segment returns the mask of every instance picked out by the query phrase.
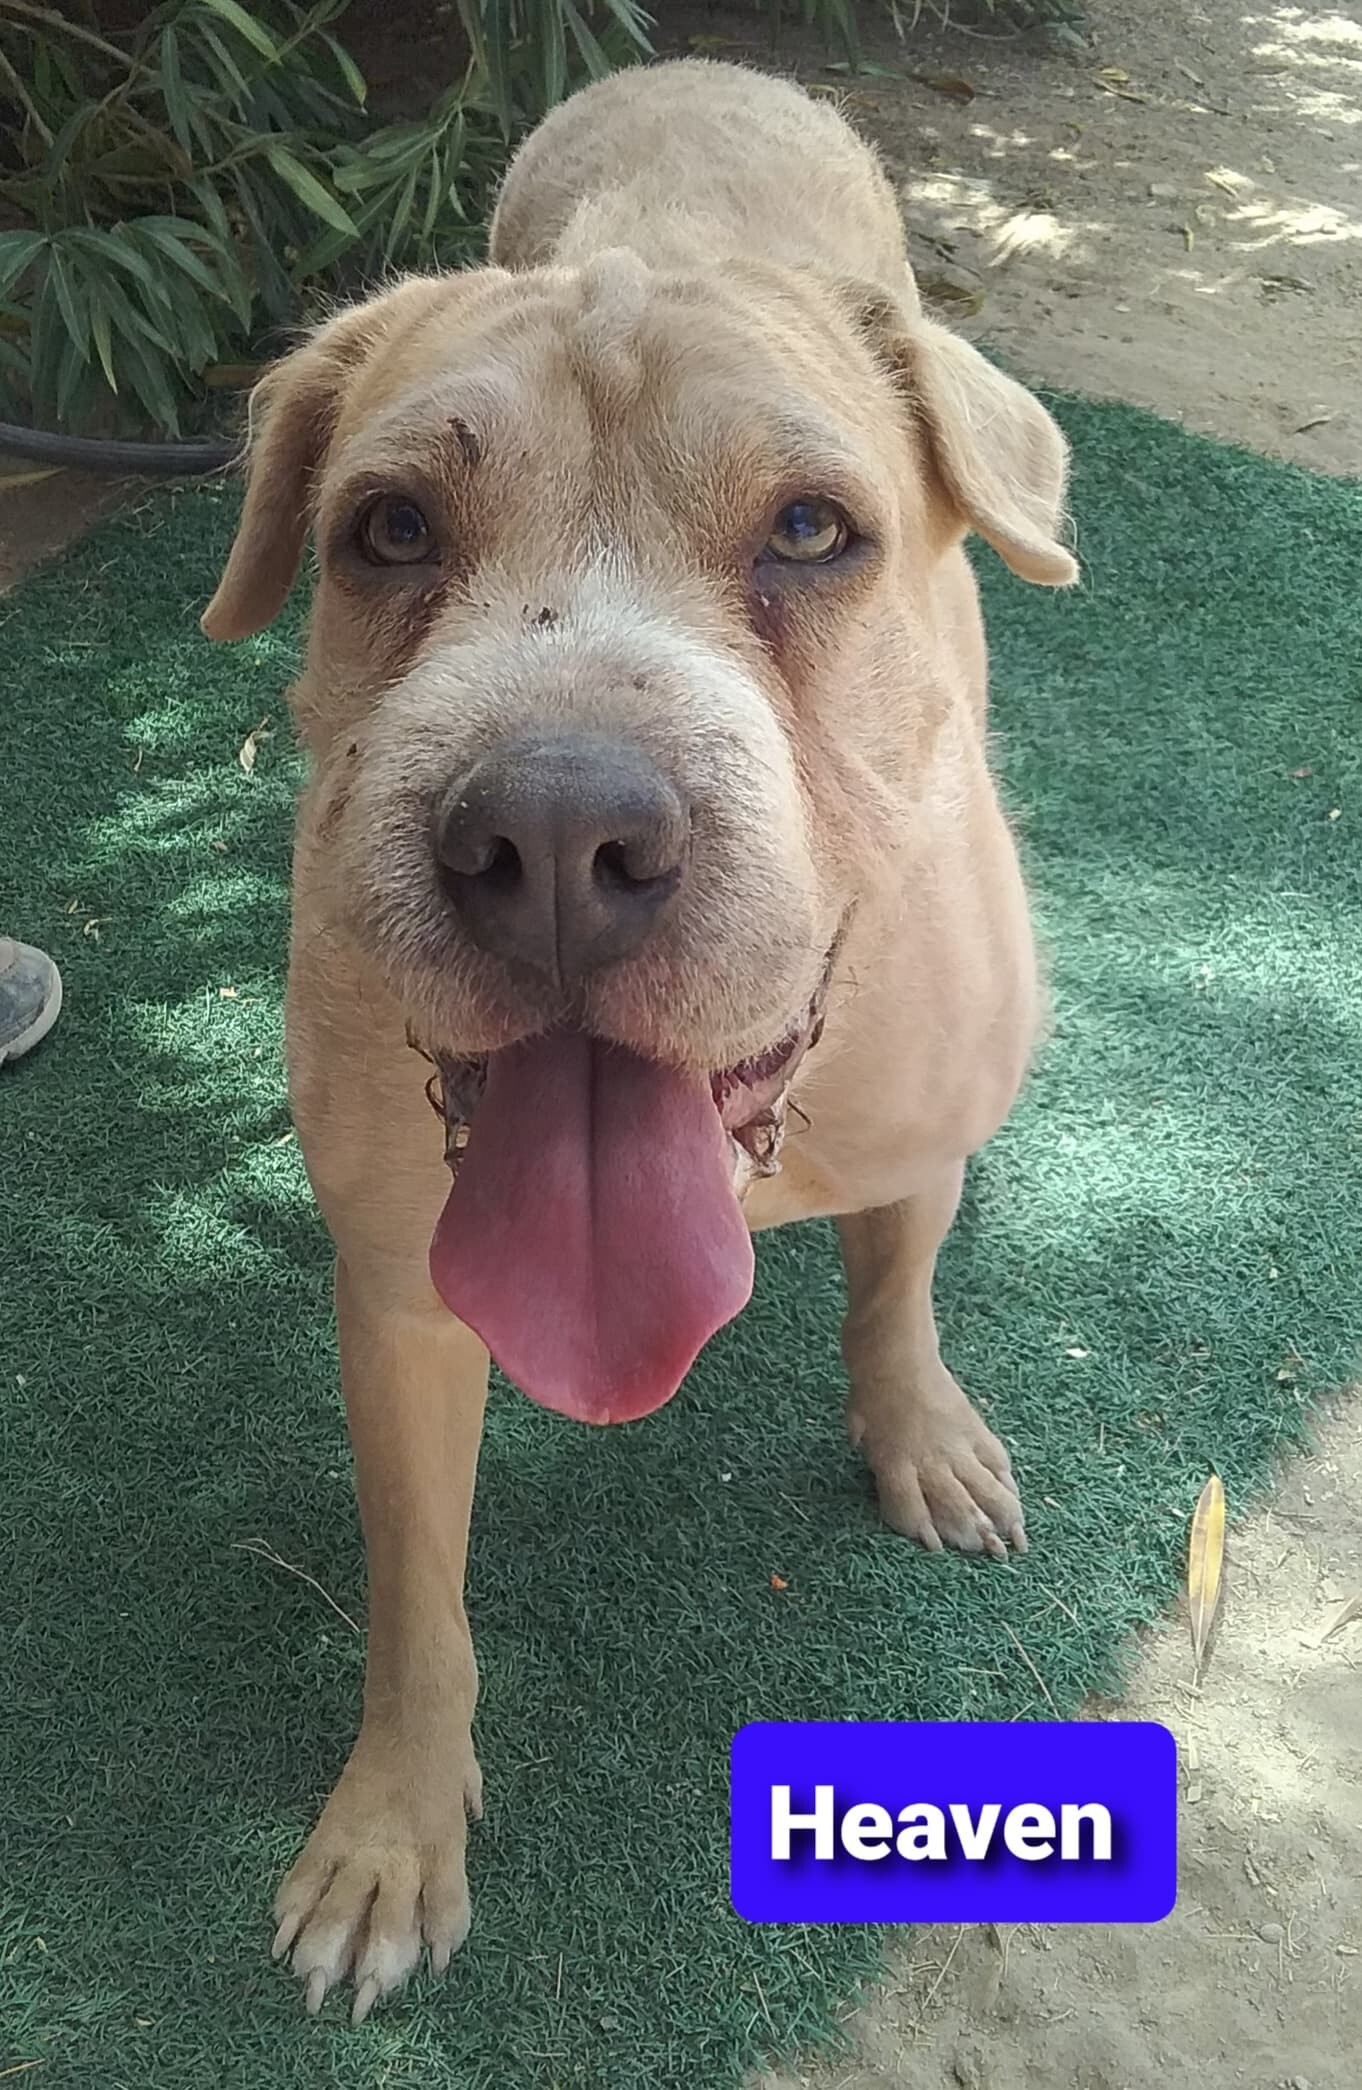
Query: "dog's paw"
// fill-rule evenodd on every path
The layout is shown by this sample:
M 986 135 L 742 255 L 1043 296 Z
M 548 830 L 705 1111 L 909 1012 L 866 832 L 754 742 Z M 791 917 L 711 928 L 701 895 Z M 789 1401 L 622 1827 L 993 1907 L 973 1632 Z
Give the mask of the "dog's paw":
M 980 1418 L 954 1381 L 946 1374 L 925 1398 L 905 1394 L 899 1401 L 878 1400 L 867 1408 L 859 1407 L 854 1393 L 848 1419 L 853 1443 L 860 1443 L 875 1478 L 881 1515 L 889 1526 L 935 1552 L 947 1547 L 1005 1558 L 1010 1548 L 1019 1554 L 1027 1552 L 1022 1506 L 1007 1451 Z
M 283 1881 L 275 1899 L 274 1959 L 287 1959 L 304 1988 L 305 2008 L 315 2016 L 330 1989 L 349 1979 L 353 1987 L 352 2023 L 361 2024 L 375 2004 L 402 1984 L 428 1950 L 432 1970 L 442 1974 L 469 1932 L 470 1910 L 464 1865 L 465 1819 L 481 1812 L 480 1776 L 471 1752 L 433 1791 L 428 1759 L 413 1767 L 394 1752 L 369 1746 L 362 1735 L 304 1850 Z

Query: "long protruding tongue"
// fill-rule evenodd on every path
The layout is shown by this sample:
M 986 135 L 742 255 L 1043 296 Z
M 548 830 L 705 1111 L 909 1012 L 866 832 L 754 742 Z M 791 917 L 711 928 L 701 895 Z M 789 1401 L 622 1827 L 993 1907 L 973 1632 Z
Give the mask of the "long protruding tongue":
M 560 1031 L 494 1053 L 454 1184 L 432 1239 L 429 1269 L 445 1305 L 480 1335 L 504 1373 L 535 1401 L 582 1420 L 603 1423 L 637 1419 L 670 1399 L 705 1342 L 747 1303 L 754 1278 L 751 1239 L 733 1188 L 729 1141 L 706 1081 L 574 1032 Z

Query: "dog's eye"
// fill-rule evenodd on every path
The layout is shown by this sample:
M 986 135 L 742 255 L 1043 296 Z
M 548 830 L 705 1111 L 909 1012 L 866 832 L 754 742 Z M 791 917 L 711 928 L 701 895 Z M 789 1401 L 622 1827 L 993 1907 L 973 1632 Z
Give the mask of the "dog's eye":
M 371 503 L 360 518 L 358 529 L 359 546 L 365 558 L 377 565 L 417 564 L 434 560 L 437 549 L 433 533 L 424 514 L 414 502 L 401 496 L 384 496 Z
M 851 537 L 850 525 L 840 511 L 829 502 L 818 499 L 800 499 L 788 505 L 778 516 L 765 548 L 771 556 L 787 562 L 824 563 L 836 558 L 846 549 Z

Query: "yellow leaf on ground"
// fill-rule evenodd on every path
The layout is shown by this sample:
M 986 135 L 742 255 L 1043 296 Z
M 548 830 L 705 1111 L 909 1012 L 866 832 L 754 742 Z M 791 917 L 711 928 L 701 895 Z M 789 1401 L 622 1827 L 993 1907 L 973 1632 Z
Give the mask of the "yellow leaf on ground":
M 1225 1527 L 1225 1502 L 1223 1486 L 1218 1475 L 1212 1474 L 1201 1493 L 1192 1518 L 1188 1556 L 1187 1591 L 1194 1659 L 1198 1672 L 1204 1659 L 1221 1592 Z
M 1335 1633 L 1354 1621 L 1362 1618 L 1362 1588 L 1346 1598 L 1338 1605 L 1315 1638 L 1313 1645 L 1322 1646 Z
M 253 774 L 260 743 L 270 737 L 268 716 L 249 732 L 238 751 L 238 762 L 243 771 L 248 775 Z
M 916 72 L 912 77 L 939 95 L 963 105 L 969 103 L 976 97 L 977 90 L 973 82 L 961 75 L 952 73 L 929 74 Z

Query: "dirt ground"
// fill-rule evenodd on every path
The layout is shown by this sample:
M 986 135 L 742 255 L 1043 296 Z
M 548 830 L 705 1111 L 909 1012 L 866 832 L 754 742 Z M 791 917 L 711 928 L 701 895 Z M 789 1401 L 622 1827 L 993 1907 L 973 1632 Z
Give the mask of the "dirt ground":
M 1325 471 L 1362 473 L 1362 16 L 1355 3 L 1282 6 L 1271 0 L 1091 0 L 1085 50 L 951 35 L 875 46 L 872 62 L 897 69 L 849 78 L 823 69 L 815 48 L 791 39 L 782 60 L 844 95 L 850 115 L 879 142 L 903 195 L 919 275 L 941 310 L 1037 380 L 1141 403 L 1190 426 Z M 1318 1457 L 1293 1466 L 1273 1504 L 1231 1535 L 1228 1585 L 1214 1660 L 1196 1692 L 1182 1619 L 1148 1636 L 1131 1689 L 1115 1712 L 1167 1721 L 1185 1758 L 1180 1902 L 1164 1925 L 1129 1929 L 921 1930 L 893 1950 L 879 1991 L 846 2020 L 847 2055 L 762 2082 L 767 2090 L 1278 2090 L 1354 2090 L 1362 2071 L 1362 1618 L 1320 1636 L 1362 1581 L 1362 1408 L 1355 1404 L 1326 1425 Z M 0 494 L 0 585 L 83 526 L 110 497 L 106 487 L 64 476 Z M 714 55 L 767 59 L 748 20 L 690 9 L 685 23 Z
M 924 1927 L 891 1950 L 883 1984 L 845 2023 L 849 2053 L 763 2080 L 762 2090 L 1185 2090 L 1354 2090 L 1362 2070 L 1362 1618 L 1321 1637 L 1362 1582 L 1362 1421 L 1355 1406 L 1328 1425 L 1318 1457 L 1293 1465 L 1274 1504 L 1231 1534 L 1219 1637 L 1198 1691 L 1184 1619 L 1175 1615 L 1147 1637 L 1133 1687 L 1118 1705 L 1093 1707 L 1093 1716 L 1162 1720 L 1178 1739 L 1182 1759 L 1179 1905 L 1157 1927 Z

